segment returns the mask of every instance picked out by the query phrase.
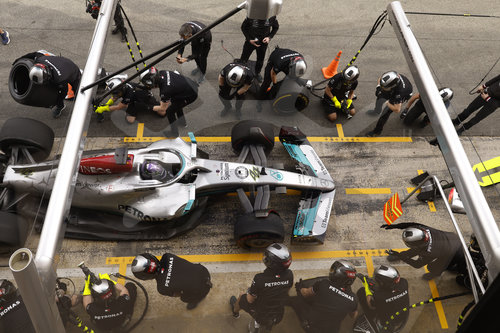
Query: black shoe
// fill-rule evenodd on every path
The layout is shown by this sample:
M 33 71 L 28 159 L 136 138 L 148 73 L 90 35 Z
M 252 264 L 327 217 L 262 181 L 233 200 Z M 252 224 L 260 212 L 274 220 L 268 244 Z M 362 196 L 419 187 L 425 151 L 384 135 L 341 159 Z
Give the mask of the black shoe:
M 461 122 L 459 118 L 456 118 L 452 120 L 453 125 L 455 125 L 455 126 L 460 124 Z
M 430 145 L 436 146 L 438 145 L 438 141 L 436 137 L 435 139 L 434 139 L 430 141 L 429 142 Z
M 121 41 L 122 42 L 127 42 L 127 37 L 126 32 L 124 35 L 122 32 Z
M 261 74 L 257 74 L 256 76 L 256 80 L 260 83 L 264 82 L 263 81 L 263 76 L 262 78 Z
M 104 121 L 104 117 L 105 118 L 103 113 L 97 113 L 97 120 L 100 124 L 101 123 Z
M 195 75 L 199 73 L 200 71 L 200 70 L 198 67 L 196 68 L 195 69 L 191 71 L 191 75 Z
M 58 118 L 61 116 L 62 112 L 66 107 L 63 103 L 63 106 L 56 106 L 52 108 L 52 112 L 53 118 L 57 119 Z
M 422 279 L 429 281 L 435 278 L 436 277 L 440 276 L 438 275 L 436 275 L 430 272 L 428 272 L 422 275 Z
M 457 135 L 458 135 L 460 136 L 466 129 L 462 126 L 457 130 Z
M 112 31 L 111 33 L 114 35 L 118 33 L 119 31 L 120 33 L 120 28 L 116 26 L 115 27 Z
M 205 75 L 202 74 L 197 80 L 197 83 L 200 84 L 204 82 L 205 80 Z
M 225 109 L 221 110 L 220 115 L 221 117 L 225 117 L 231 110 L 230 108 L 223 108 Z
M 380 135 L 380 133 L 376 133 L 375 131 L 369 131 L 366 135 L 366 136 L 371 137 L 375 137 Z
M 186 307 L 187 310 L 191 310 L 197 307 L 198 303 L 199 302 L 194 303 L 194 302 L 192 303 L 188 303 Z
M 164 137 L 170 138 L 174 138 L 179 137 L 179 133 L 177 132 L 171 131 L 173 130 L 166 130 L 162 133 L 166 136 Z
M 236 305 L 237 299 L 235 296 L 231 296 L 229 302 L 229 303 L 231 307 L 232 314 L 234 318 L 239 318 L 240 316 L 239 312 L 236 312 L 235 313 L 234 308 L 235 303 Z
M 428 120 L 423 120 L 422 122 L 421 120 L 420 127 L 420 128 L 424 128 L 431 122 L 426 121 Z

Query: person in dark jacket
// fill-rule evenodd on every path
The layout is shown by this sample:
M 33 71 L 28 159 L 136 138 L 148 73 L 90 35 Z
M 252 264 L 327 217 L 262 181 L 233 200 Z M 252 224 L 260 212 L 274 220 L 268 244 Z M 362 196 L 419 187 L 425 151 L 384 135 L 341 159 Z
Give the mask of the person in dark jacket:
M 81 77 L 81 73 L 79 67 L 74 62 L 67 58 L 60 56 L 47 56 L 44 55 L 36 57 L 33 67 L 30 69 L 29 76 L 32 82 L 36 84 L 50 84 L 56 86 L 58 89 L 58 94 L 56 104 L 52 109 L 53 117 L 55 118 L 59 118 L 65 108 L 64 100 L 66 97 L 68 90 L 68 84 L 71 84 L 73 90 L 77 93 Z
M 452 121 L 455 126 L 460 125 L 457 130 L 458 135 L 469 129 L 494 112 L 500 105 L 500 75 L 498 75 L 487 82 L 476 91 L 479 95 L 454 119 Z M 465 122 L 468 117 L 478 110 L 479 110 L 470 121 Z
M 256 328 L 263 327 L 268 330 L 281 321 L 284 313 L 284 306 L 288 299 L 288 291 L 293 285 L 293 274 L 289 267 L 292 261 L 291 255 L 288 249 L 284 244 L 274 243 L 267 247 L 263 256 L 263 261 L 266 266 L 264 272 L 255 275 L 252 284 L 246 293 L 242 293 L 239 297 L 233 296 L 230 297 L 230 305 L 234 317 L 238 319 L 240 310 L 244 310 L 251 315 L 255 322 L 250 324 Z
M 335 122 L 339 112 L 344 113 L 349 120 L 356 112 L 356 111 L 352 102 L 354 96 L 354 92 L 358 84 L 359 70 L 357 66 L 349 66 L 343 71 L 333 76 L 329 81 L 324 91 L 324 95 L 322 100 L 328 120 Z
M 386 122 L 392 113 L 400 113 L 402 108 L 402 104 L 408 100 L 411 96 L 413 91 L 412 85 L 407 77 L 394 71 L 390 71 L 385 73 L 379 78 L 375 93 L 377 98 L 374 113 L 380 115 L 375 128 L 371 131 L 367 133 L 367 136 L 376 136 L 380 135 Z M 384 106 L 387 101 L 385 109 Z
M 224 108 L 219 115 L 224 118 L 232 109 L 231 101 L 234 97 L 236 99 L 235 108 L 237 118 L 241 120 L 241 110 L 245 96 L 252 83 L 254 76 L 250 68 L 245 64 L 232 62 L 224 67 L 219 74 L 219 98 L 224 106 Z
M 349 261 L 343 260 L 336 260 L 331 266 L 328 278 L 317 278 L 312 287 L 302 287 L 303 281 L 297 282 L 296 287 L 298 296 L 291 298 L 290 304 L 297 314 L 305 331 L 309 333 L 336 333 L 340 332 L 341 323 L 348 314 L 354 319 L 357 315 L 358 298 L 352 291 L 351 286 L 356 278 L 356 269 Z
M 184 107 L 194 102 L 198 96 L 198 84 L 190 79 L 180 74 L 176 71 L 159 71 L 154 67 L 152 67 L 141 74 L 141 82 L 149 89 L 158 87 L 160 91 L 160 105 L 153 106 L 152 110 L 162 116 L 167 116 L 170 125 L 170 129 L 163 132 L 168 137 L 175 137 L 179 136 L 178 123 L 182 126 L 187 126 L 183 111 Z
M 157 290 L 162 295 L 173 297 L 180 297 L 181 301 L 187 304 L 187 310 L 194 309 L 207 295 L 212 287 L 209 271 L 203 265 L 192 263 L 171 253 L 165 253 L 160 260 L 148 253 L 144 253 L 136 256 L 132 263 L 131 270 L 135 277 L 142 280 L 146 280 L 155 279 L 157 284 Z
M 201 75 L 198 80 L 198 83 L 204 82 L 207 66 L 207 59 L 211 47 L 212 37 L 210 30 L 207 30 L 206 32 L 191 41 L 192 54 L 186 57 L 183 57 L 184 50 L 184 46 L 179 49 L 176 59 L 179 65 L 188 61 L 195 60 L 197 67 L 192 73 L 194 75 L 201 71 Z M 198 21 L 190 21 L 183 24 L 179 30 L 179 34 L 183 40 L 187 40 L 207 26 Z
M 402 309 L 410 307 L 408 281 L 400 276 L 399 272 L 394 267 L 387 265 L 381 265 L 374 270 L 374 284 L 370 280 L 363 276 L 363 287 L 357 291 L 357 295 L 364 313 L 368 320 L 381 331 L 388 332 L 388 333 L 401 331 L 407 322 L 409 315 L 408 311 L 402 311 Z M 396 316 L 397 311 L 401 314 Z M 387 327 L 386 329 L 382 330 L 383 327 Z
M 426 265 L 429 272 L 423 275 L 424 279 L 429 280 L 441 275 L 444 270 L 456 271 L 460 271 L 465 263 L 465 259 L 459 238 L 455 233 L 442 231 L 417 223 L 397 223 L 399 224 L 383 225 L 381 227 L 387 230 L 396 229 L 404 229 L 402 236 L 403 241 L 409 248 L 409 250 L 399 252 L 392 250 L 387 251 L 389 261 L 401 260 L 415 268 L 420 268 Z
M 255 67 L 255 74 L 259 82 L 262 82 L 262 77 L 260 73 L 264 63 L 265 54 L 270 41 L 276 34 L 279 28 L 279 23 L 275 16 L 265 20 L 251 19 L 247 17 L 243 22 L 241 26 L 241 30 L 245 37 L 245 41 L 240 59 L 243 62 L 248 61 L 250 56 L 255 49 L 257 56 Z
M 36 332 L 31 322 L 28 311 L 18 290 L 13 283 L 6 279 L 0 279 L 0 332 L 19 333 L 34 333 Z

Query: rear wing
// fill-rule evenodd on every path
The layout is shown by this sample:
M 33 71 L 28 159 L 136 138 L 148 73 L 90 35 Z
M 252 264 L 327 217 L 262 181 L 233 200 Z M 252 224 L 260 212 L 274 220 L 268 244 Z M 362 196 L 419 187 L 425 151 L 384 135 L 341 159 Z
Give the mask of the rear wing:
M 317 243 L 322 244 L 325 238 L 336 189 L 331 191 L 327 192 L 322 192 L 318 190 L 306 190 L 302 191 L 302 197 L 299 206 L 292 237 L 292 243 Z M 304 174 L 326 180 L 333 181 L 328 171 L 304 134 L 297 127 L 282 127 L 280 131 L 279 138 L 285 148 L 292 158 L 298 162 L 298 167 Z

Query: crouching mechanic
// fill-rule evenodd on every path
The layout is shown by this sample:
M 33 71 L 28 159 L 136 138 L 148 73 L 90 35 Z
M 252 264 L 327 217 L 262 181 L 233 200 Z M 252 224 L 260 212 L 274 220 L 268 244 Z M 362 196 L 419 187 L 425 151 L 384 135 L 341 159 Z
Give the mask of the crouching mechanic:
M 135 277 L 142 280 L 156 279 L 157 289 L 160 294 L 172 297 L 180 297 L 181 301 L 187 304 L 187 310 L 194 309 L 206 296 L 212 287 L 210 275 L 206 267 L 200 264 L 195 264 L 170 253 L 165 253 L 160 260 L 148 253 L 144 253 L 136 256 L 132 263 L 131 270 Z
M 67 58 L 59 56 L 47 56 L 43 55 L 36 58 L 34 64 L 29 73 L 29 77 L 32 82 L 39 85 L 48 84 L 56 86 L 58 90 L 56 105 L 52 107 L 53 118 L 59 118 L 65 108 L 64 99 L 66 98 L 68 90 L 68 84 L 70 84 L 75 94 L 77 93 L 81 77 L 81 73 L 79 67 L 74 62 Z
M 344 113 L 349 120 L 356 112 L 352 100 L 354 96 L 354 91 L 358 84 L 359 71 L 358 67 L 353 65 L 348 67 L 343 71 L 333 76 L 329 81 L 325 89 L 322 101 L 326 111 L 328 120 L 335 122 L 338 117 L 338 113 L 340 112 Z
M 127 325 L 132 316 L 137 294 L 137 289 L 134 283 L 129 282 L 124 286 L 113 281 L 108 274 L 99 274 L 100 283 L 90 283 L 90 276 L 87 278 L 82 299 L 83 305 L 89 315 L 92 322 L 99 331 L 119 331 Z
M 251 69 L 247 65 L 239 63 L 230 63 L 222 69 L 219 75 L 219 98 L 224 106 L 224 108 L 219 115 L 224 118 L 232 109 L 231 101 L 234 97 L 236 100 L 235 105 L 236 117 L 241 120 L 241 110 L 244 98 L 246 93 L 251 86 L 254 76 Z
M 176 71 L 159 71 L 154 67 L 152 67 L 141 74 L 141 81 L 146 87 L 150 89 L 158 87 L 160 91 L 160 105 L 153 106 L 153 111 L 157 112 L 161 117 L 167 116 L 170 125 L 170 129 L 163 132 L 168 137 L 179 137 L 178 125 L 187 126 L 183 111 L 184 107 L 194 102 L 198 96 L 198 84 L 192 80 L 180 74 Z
M 266 267 L 263 273 L 256 274 L 249 289 L 246 293 L 242 293 L 238 298 L 231 296 L 230 301 L 232 312 L 234 317 L 238 319 L 240 308 L 251 315 L 254 320 L 249 327 L 253 326 L 257 329 L 261 327 L 265 330 L 271 330 L 271 328 L 282 320 L 284 312 L 284 306 L 289 298 L 288 292 L 293 285 L 293 274 L 289 267 L 292 261 L 291 255 L 288 249 L 285 245 L 278 243 L 274 243 L 267 247 L 263 256 L 263 261 Z
M 389 255 L 387 259 L 391 261 L 401 260 L 415 268 L 420 268 L 426 265 L 429 272 L 423 275 L 423 279 L 430 280 L 441 275 L 444 270 L 457 271 L 461 271 L 466 264 L 463 252 L 459 238 L 455 233 L 442 231 L 417 223 L 397 223 L 399 224 L 384 225 L 380 227 L 386 229 L 403 229 L 402 238 L 409 250 L 399 252 L 392 250 L 386 251 Z
M 292 297 L 290 304 L 297 314 L 305 331 L 310 333 L 335 332 L 340 332 L 341 323 L 348 313 L 354 319 L 357 315 L 357 306 L 358 302 L 357 297 L 352 291 L 351 286 L 356 277 L 356 269 L 351 263 L 345 260 L 336 260 L 331 267 L 328 279 L 318 279 L 313 286 L 308 288 L 302 287 L 302 280 L 296 285 L 298 297 Z
M 362 279 L 364 286 L 357 291 L 357 296 L 366 317 L 381 332 L 399 332 L 404 328 L 409 316 L 409 311 L 401 311 L 409 306 L 409 300 L 408 283 L 406 279 L 400 277 L 399 272 L 391 266 L 385 265 L 381 265 L 375 269 L 374 274 L 375 283 L 370 284 L 364 275 Z
M 0 332 L 17 333 L 34 333 L 36 332 L 31 322 L 28 312 L 21 296 L 18 290 L 13 283 L 6 279 L 0 279 Z
M 157 100 L 154 97 L 151 91 L 146 87 L 136 83 L 128 82 L 121 86 L 118 90 L 113 91 L 112 97 L 107 101 L 105 105 L 97 107 L 95 111 L 98 122 L 104 121 L 104 112 L 109 112 L 119 110 L 126 109 L 126 121 L 131 124 L 135 122 L 138 113 L 144 110 L 148 112 L 152 112 L 154 106 L 159 104 Z M 106 83 L 106 89 L 109 91 L 116 87 L 125 80 L 121 78 L 113 78 Z M 116 103 L 120 98 L 122 98 L 120 102 Z

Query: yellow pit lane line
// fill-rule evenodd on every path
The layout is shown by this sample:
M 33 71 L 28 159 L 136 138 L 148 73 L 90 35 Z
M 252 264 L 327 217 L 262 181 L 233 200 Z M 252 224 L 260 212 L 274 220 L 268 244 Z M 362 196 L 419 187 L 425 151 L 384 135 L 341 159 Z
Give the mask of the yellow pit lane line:
M 413 142 L 411 137 L 345 137 L 341 124 L 336 124 L 339 137 L 307 137 L 310 142 L 384 142 Z M 148 142 L 154 142 L 165 139 L 165 137 L 144 137 L 144 123 L 138 123 L 136 135 L 135 137 L 124 137 L 123 141 L 127 143 Z M 231 141 L 231 137 L 198 137 L 196 138 L 198 142 L 206 142 L 210 143 L 227 142 Z M 189 137 L 180 137 L 186 141 L 190 141 Z M 276 136 L 275 141 L 280 141 Z

